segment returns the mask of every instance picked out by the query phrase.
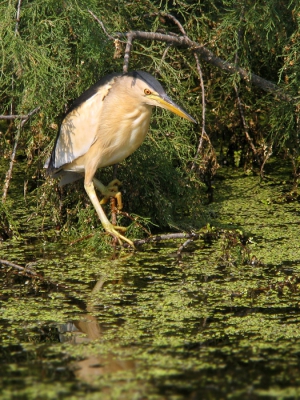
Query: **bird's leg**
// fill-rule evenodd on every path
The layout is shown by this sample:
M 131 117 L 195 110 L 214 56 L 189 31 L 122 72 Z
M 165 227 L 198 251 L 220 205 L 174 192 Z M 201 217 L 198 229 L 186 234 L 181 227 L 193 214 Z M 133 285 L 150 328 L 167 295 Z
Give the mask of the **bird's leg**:
M 104 228 L 108 233 L 117 238 L 120 245 L 122 245 L 122 240 L 128 243 L 131 247 L 135 248 L 135 247 L 132 241 L 119 233 L 117 230 L 126 230 L 126 228 L 122 227 L 113 226 L 108 219 L 102 207 L 99 202 L 98 198 L 95 191 L 94 185 L 93 181 L 89 183 L 85 183 L 84 186 L 87 193 L 95 209 Z
M 101 183 L 98 179 L 94 178 L 93 177 L 93 181 L 95 186 L 101 193 L 104 196 L 102 200 L 101 198 L 100 204 L 106 204 L 109 198 L 114 196 L 117 200 L 117 207 L 120 211 L 123 207 L 122 199 L 122 195 L 119 190 L 119 186 L 121 186 L 121 182 L 117 179 L 115 179 L 112 181 L 106 186 Z

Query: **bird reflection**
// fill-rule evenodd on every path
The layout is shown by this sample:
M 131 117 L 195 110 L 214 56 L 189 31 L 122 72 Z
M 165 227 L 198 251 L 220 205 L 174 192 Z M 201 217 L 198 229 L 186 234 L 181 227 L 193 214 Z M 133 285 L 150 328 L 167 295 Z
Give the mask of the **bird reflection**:
M 136 361 L 132 359 L 118 359 L 115 354 L 111 353 L 103 354 L 89 354 L 89 347 L 86 347 L 87 352 L 84 359 L 71 362 L 70 367 L 73 371 L 76 378 L 87 383 L 91 384 L 99 377 L 103 375 L 115 373 L 119 371 L 134 370 L 137 365 Z M 102 339 L 105 328 L 101 327 L 97 319 L 91 312 L 95 311 L 95 306 L 88 302 L 86 309 L 88 313 L 81 315 L 79 320 L 58 325 L 59 338 L 62 343 L 68 343 L 78 345 L 88 343 Z M 105 281 L 104 279 L 100 279 L 93 289 L 91 294 L 101 291 Z

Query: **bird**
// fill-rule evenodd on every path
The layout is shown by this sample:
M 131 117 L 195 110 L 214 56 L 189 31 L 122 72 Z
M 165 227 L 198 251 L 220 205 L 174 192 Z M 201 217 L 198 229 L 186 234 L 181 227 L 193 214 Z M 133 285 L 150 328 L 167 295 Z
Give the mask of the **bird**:
M 47 174 L 53 178 L 61 178 L 59 185 L 62 186 L 84 178 L 84 187 L 87 194 L 96 211 L 105 231 L 118 240 L 119 244 L 123 246 L 123 241 L 135 249 L 134 243 L 124 235 L 126 228 L 114 225 L 110 222 L 103 209 L 102 205 L 111 197 L 116 197 L 118 209 L 122 208 L 121 194 L 119 190 L 120 182 L 116 178 L 106 186 L 95 177 L 96 170 L 119 163 L 133 153 L 143 142 L 148 132 L 152 111 L 155 106 L 166 109 L 191 122 L 197 123 L 195 119 L 169 97 L 158 80 L 148 72 L 142 71 L 132 71 L 125 73 L 112 73 L 105 76 L 83 93 L 73 102 L 62 120 L 52 151 L 44 166 L 47 170 Z M 99 191 L 103 197 L 100 202 L 98 198 L 95 189 Z

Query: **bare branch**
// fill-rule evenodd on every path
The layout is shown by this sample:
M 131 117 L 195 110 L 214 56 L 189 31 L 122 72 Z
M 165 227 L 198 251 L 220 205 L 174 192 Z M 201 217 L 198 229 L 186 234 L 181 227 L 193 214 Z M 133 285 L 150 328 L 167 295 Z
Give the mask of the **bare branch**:
M 7 120 L 22 119 L 26 119 L 27 117 L 27 115 L 0 115 L 0 119 L 3 120 Z
M 133 39 L 129 33 L 126 37 L 127 37 L 125 53 L 124 57 L 123 72 L 126 73 L 128 72 L 128 68 L 130 55 L 132 45 L 132 41 Z M 92 16 L 100 25 L 105 34 L 108 38 L 116 43 L 116 41 L 117 39 L 108 33 L 103 23 L 92 11 L 88 9 L 88 11 Z
M 17 12 L 16 17 L 15 33 L 15 34 L 19 34 L 18 33 L 20 18 L 20 13 L 22 0 L 18 0 Z
M 167 45 L 164 51 L 161 59 L 161 63 L 164 61 L 171 46 L 169 45 Z
M 249 128 L 245 118 L 244 112 L 244 108 L 239 95 L 239 91 L 237 86 L 238 85 L 234 84 L 234 88 L 236 95 L 238 107 L 246 139 L 247 140 L 252 151 L 255 156 L 257 152 L 252 139 L 249 133 Z M 237 50 L 235 56 L 235 65 L 237 66 L 239 61 L 238 48 L 239 48 L 242 35 L 242 24 L 238 31 L 238 42 Z M 244 17 L 244 7 L 242 7 L 240 19 L 242 20 Z
M 105 34 L 109 39 L 114 41 L 116 39 L 108 33 L 104 25 L 100 19 L 90 10 L 88 8 L 88 11 L 92 16 L 100 25 Z
M 25 120 L 25 122 L 34 114 L 40 110 L 40 107 L 37 107 L 29 113 L 25 115 L 0 115 L 0 120 L 11 120 L 18 119 Z
M 125 52 L 123 70 L 125 74 L 128 70 L 129 59 L 133 41 L 137 39 L 140 40 L 151 40 L 164 42 L 170 45 L 181 47 L 188 49 L 194 53 L 197 53 L 202 59 L 210 64 L 215 66 L 222 70 L 231 74 L 239 74 L 242 79 L 258 87 L 267 92 L 273 93 L 281 99 L 285 101 L 295 101 L 291 95 L 290 95 L 273 83 L 234 64 L 228 62 L 214 55 L 214 53 L 205 47 L 205 46 L 193 41 L 189 38 L 180 22 L 173 16 L 167 13 L 158 13 L 146 14 L 150 16 L 156 15 L 166 17 L 173 21 L 179 28 L 183 36 L 179 36 L 171 33 L 166 34 L 155 32 L 133 31 L 122 33 L 117 33 L 113 36 L 107 33 L 104 25 L 92 11 L 88 10 L 95 20 L 99 23 L 107 37 L 111 40 L 120 39 L 125 37 L 127 39 Z
M 123 72 L 123 73 L 127 73 L 128 71 L 129 62 L 130 54 L 132 46 L 132 43 L 134 39 L 134 32 L 129 32 L 129 34 L 125 36 L 127 36 L 127 40 L 124 57 Z
M 176 46 L 186 48 L 193 52 L 199 54 L 202 59 L 210 64 L 214 65 L 222 70 L 231 74 L 239 74 L 241 78 L 267 92 L 273 93 L 283 100 L 288 101 L 294 101 L 293 97 L 283 91 L 283 90 L 273 83 L 254 74 L 249 72 L 244 69 L 215 56 L 213 52 L 209 50 L 204 46 L 193 41 L 186 36 L 176 36 L 169 34 L 165 34 L 153 32 L 135 31 L 131 31 L 126 33 L 116 33 L 116 37 L 121 38 L 125 37 L 130 39 L 130 47 L 134 40 L 151 40 L 164 42 Z
M 40 109 L 41 107 L 39 106 L 37 107 L 33 110 L 27 114 L 26 118 L 23 118 L 22 122 L 21 123 L 22 128 L 24 125 L 31 117 L 32 116 L 37 113 Z

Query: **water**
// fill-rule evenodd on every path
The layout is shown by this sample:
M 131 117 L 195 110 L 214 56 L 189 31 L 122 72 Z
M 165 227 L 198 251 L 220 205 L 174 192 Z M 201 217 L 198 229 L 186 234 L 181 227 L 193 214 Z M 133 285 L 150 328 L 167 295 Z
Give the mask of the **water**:
M 28 236 L 3 241 L 0 248 L 0 257 L 22 265 L 32 261 L 32 268 L 44 277 L 35 279 L 17 274 L 13 268 L 2 267 L 0 276 L 1 348 L 0 381 L 1 399 L 205 399 L 283 399 L 300 397 L 299 357 L 300 353 L 300 299 L 299 295 L 300 275 L 300 251 L 298 242 L 300 207 L 298 201 L 287 195 L 287 176 L 281 171 L 260 184 L 259 178 L 229 171 L 220 171 L 223 180 L 216 179 L 214 202 L 206 208 L 202 218 L 206 224 L 202 231 L 202 239 L 190 244 L 178 259 L 176 252 L 182 241 L 143 246 L 140 251 L 134 254 L 123 251 L 115 255 L 92 251 L 76 244 L 69 246 L 67 238 L 49 242 L 45 232 L 22 225 Z

